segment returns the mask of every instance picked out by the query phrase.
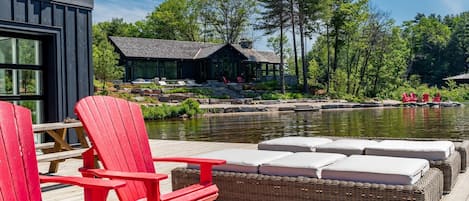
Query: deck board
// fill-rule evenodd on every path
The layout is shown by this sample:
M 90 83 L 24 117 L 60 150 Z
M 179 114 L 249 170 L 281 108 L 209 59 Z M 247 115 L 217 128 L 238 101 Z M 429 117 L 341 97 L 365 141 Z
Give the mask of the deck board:
M 231 148 L 256 149 L 256 144 L 234 143 L 202 142 L 176 141 L 164 140 L 150 140 L 150 144 L 153 156 L 161 157 L 176 156 L 191 156 L 207 152 Z M 71 186 L 43 192 L 43 201 L 83 201 L 83 192 L 81 188 Z M 445 196 L 441 201 L 469 201 L 469 191 L 466 189 L 469 184 L 469 171 L 459 175 L 458 179 L 454 188 L 450 194 Z M 81 165 L 81 160 L 77 159 L 69 159 L 60 164 L 57 175 L 81 175 L 76 171 Z M 162 173 L 169 174 L 172 169 L 179 166 L 184 166 L 183 164 L 171 163 L 158 163 L 156 166 L 157 172 Z M 169 178 L 162 183 L 161 191 L 164 193 L 171 191 L 171 179 Z M 47 172 L 50 164 L 43 162 L 38 164 L 40 172 Z M 117 197 L 115 193 L 111 192 L 108 199 L 110 201 L 118 201 Z M 50 184 L 43 184 L 42 187 L 50 186 Z

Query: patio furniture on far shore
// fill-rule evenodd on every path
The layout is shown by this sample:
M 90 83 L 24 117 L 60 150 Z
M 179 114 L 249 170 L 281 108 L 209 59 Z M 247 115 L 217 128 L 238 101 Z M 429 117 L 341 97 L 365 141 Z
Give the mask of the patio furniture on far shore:
M 141 109 L 138 104 L 116 98 L 104 96 L 90 96 L 80 100 L 75 107 L 75 111 L 82 122 L 84 127 L 87 132 L 93 147 L 88 151 L 83 154 L 84 167 L 80 169 L 84 177 L 92 177 L 96 176 L 104 178 L 117 179 L 126 181 L 128 185 L 122 188 L 116 190 L 119 199 L 123 201 L 132 201 L 143 200 L 154 201 L 158 200 L 169 201 L 184 201 L 201 200 L 208 201 L 215 200 L 218 196 L 218 189 L 216 185 L 212 183 L 212 166 L 225 164 L 225 160 L 219 160 L 196 158 L 170 157 L 166 158 L 152 158 L 149 142 Z M 153 162 L 171 162 L 194 163 L 201 166 L 202 173 L 198 180 L 186 188 L 181 189 L 165 194 L 160 194 L 160 190 L 159 182 L 169 177 L 164 174 L 156 174 Z M 93 169 L 94 165 L 94 153 L 98 153 L 97 154 L 105 169 Z
M 33 136 L 32 122 L 30 110 L 20 106 L 16 106 L 10 103 L 0 101 L 0 196 L 0 201 L 42 201 L 40 183 L 59 183 L 80 186 L 93 193 L 91 193 L 84 197 L 86 201 L 105 201 L 109 191 L 127 185 L 122 181 L 108 181 L 96 179 L 76 177 L 48 176 L 39 175 Z
M 427 103 L 425 102 L 429 102 L 429 97 L 430 97 L 428 93 L 424 93 L 422 96 L 422 102 Z
M 435 97 L 433 97 L 432 102 L 436 103 L 440 103 L 441 101 L 441 97 L 440 93 L 436 93 Z
M 219 199 L 225 201 L 236 201 L 240 200 L 247 201 L 333 201 L 393 201 L 402 200 L 425 201 L 440 201 L 443 191 L 443 176 L 440 170 L 429 167 L 428 161 L 421 159 L 402 158 L 360 155 L 354 155 L 350 157 L 340 154 L 305 152 L 291 154 L 269 161 L 269 157 L 265 158 L 263 163 L 259 165 L 243 161 L 244 156 L 250 158 L 249 153 L 255 154 L 256 150 L 239 151 L 228 150 L 224 155 L 224 150 L 197 155 L 196 157 L 207 156 L 226 160 L 229 167 L 234 159 L 237 164 L 243 164 L 250 167 L 248 172 L 235 169 L 213 170 L 213 180 L 220 189 Z M 185 187 L 199 178 L 200 171 L 191 167 L 186 168 L 177 168 L 172 170 L 172 184 L 173 190 Z M 259 167 L 258 172 L 251 172 L 254 167 Z M 324 177 L 333 178 L 335 179 L 324 179 Z M 266 152 L 261 149 L 257 152 Z M 389 169 L 390 165 L 394 168 Z

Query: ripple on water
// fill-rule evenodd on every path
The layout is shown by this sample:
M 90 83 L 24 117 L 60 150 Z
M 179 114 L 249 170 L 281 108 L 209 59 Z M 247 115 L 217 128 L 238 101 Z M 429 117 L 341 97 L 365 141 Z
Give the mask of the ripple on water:
M 397 108 L 350 110 L 323 110 L 319 112 L 273 113 L 246 115 L 214 116 L 184 120 L 174 120 L 152 121 L 146 122 L 147 128 L 150 138 L 155 139 L 186 140 L 228 142 L 235 142 L 256 143 L 260 141 L 285 136 L 315 136 L 319 135 L 336 136 L 368 136 L 379 137 L 454 138 L 469 138 L 469 107 L 461 108 Z

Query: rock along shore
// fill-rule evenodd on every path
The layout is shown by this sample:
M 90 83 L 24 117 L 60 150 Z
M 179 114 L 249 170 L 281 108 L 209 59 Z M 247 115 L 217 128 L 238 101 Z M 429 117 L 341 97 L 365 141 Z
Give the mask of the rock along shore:
M 404 104 L 400 101 L 389 100 L 358 103 L 351 103 L 344 100 L 314 100 L 310 99 L 300 100 L 272 100 L 254 101 L 251 99 L 206 99 L 198 101 L 201 103 L 200 108 L 206 112 L 206 114 L 240 113 L 265 112 L 283 112 L 288 111 L 292 112 L 309 111 L 318 111 L 328 109 L 343 109 L 366 108 L 376 108 L 399 107 L 459 107 L 464 105 L 454 102 L 428 103 L 406 103 Z

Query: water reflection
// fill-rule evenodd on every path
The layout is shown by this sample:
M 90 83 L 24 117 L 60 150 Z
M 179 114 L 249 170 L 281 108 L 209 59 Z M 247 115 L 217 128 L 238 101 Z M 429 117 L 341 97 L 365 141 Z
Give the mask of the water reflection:
M 469 138 L 469 132 L 469 108 L 395 108 L 347 110 L 324 110 L 320 112 L 278 113 L 258 114 L 254 115 L 250 114 L 216 116 L 185 120 L 152 121 L 146 123 L 150 138 L 157 139 L 186 140 L 229 142 L 239 142 L 256 143 L 263 140 L 284 136 L 312 136 L 319 135 L 342 136 L 365 136 L 388 137 L 414 137 L 421 138 L 425 137 L 438 138 Z

